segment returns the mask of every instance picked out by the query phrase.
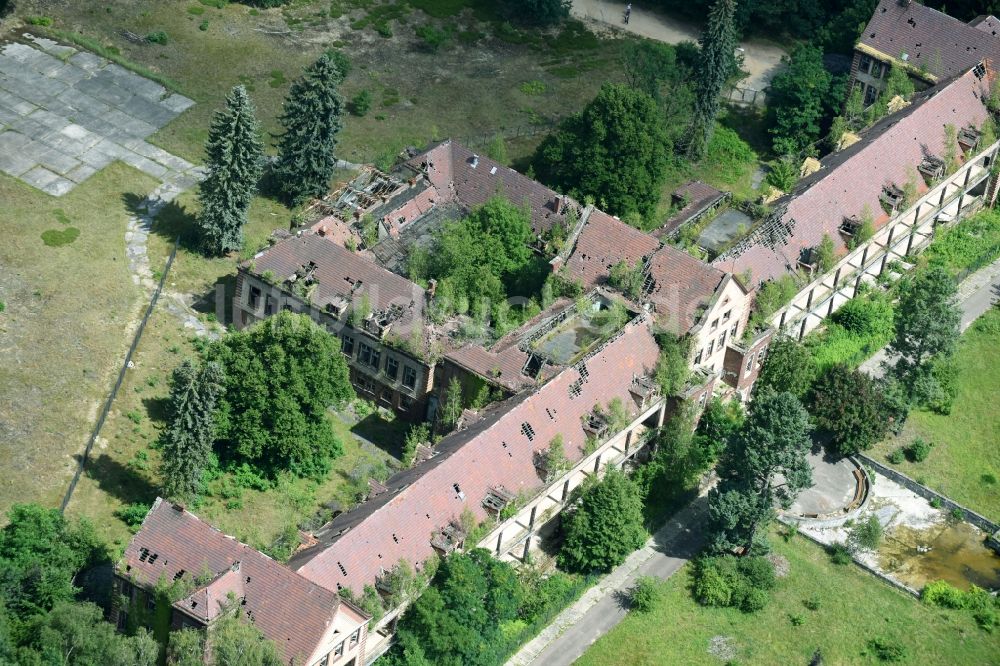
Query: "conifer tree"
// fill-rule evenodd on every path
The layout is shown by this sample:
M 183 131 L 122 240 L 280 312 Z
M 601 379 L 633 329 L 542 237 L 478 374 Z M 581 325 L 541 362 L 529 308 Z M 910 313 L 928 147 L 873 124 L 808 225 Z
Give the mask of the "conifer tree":
M 234 87 L 227 98 L 225 108 L 214 115 L 206 145 L 208 175 L 200 186 L 201 214 L 198 221 L 201 233 L 201 243 L 205 252 L 212 255 L 221 255 L 241 248 L 243 240 L 243 228 L 247 220 L 247 213 L 263 169 L 264 151 L 253 104 L 242 84 Z
M 699 40 L 701 49 L 697 72 L 695 110 L 689 153 L 691 159 L 698 159 L 703 156 L 710 141 L 720 104 L 720 96 L 727 80 L 734 71 L 734 55 L 737 44 L 737 37 L 734 19 L 736 8 L 736 0 L 716 0 L 710 11 L 706 27 Z
M 218 363 L 210 362 L 199 368 L 189 360 L 185 361 L 172 372 L 169 424 L 163 436 L 161 474 L 163 479 L 165 495 L 178 499 L 188 499 L 198 494 L 203 471 L 209 463 L 214 440 L 216 403 L 223 387 L 223 371 Z
M 279 159 L 273 170 L 280 192 L 289 202 L 296 204 L 312 196 L 319 196 L 325 193 L 336 166 L 334 151 L 337 141 L 337 134 L 342 127 L 342 115 L 346 106 L 338 88 L 343 77 L 341 69 L 325 54 L 306 69 L 302 77 L 293 83 L 284 104 L 283 114 L 280 120 L 285 131 L 280 140 Z

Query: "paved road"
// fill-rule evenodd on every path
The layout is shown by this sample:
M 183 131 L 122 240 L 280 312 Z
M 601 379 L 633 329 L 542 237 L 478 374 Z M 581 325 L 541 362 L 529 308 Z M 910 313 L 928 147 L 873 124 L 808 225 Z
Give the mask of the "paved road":
M 705 537 L 702 530 L 708 506 L 707 496 L 703 495 L 675 515 L 638 551 L 632 554 L 627 561 L 589 590 L 574 604 L 562 612 L 549 626 L 508 661 L 506 666 L 568 666 L 581 656 L 592 643 L 615 627 L 628 614 L 623 601 L 623 593 L 633 586 L 638 577 L 647 575 L 665 579 L 672 575 L 703 547 Z
M 672 44 L 684 41 L 697 41 L 701 31 L 701 27 L 646 8 L 642 3 L 633 3 L 633 10 L 628 24 L 623 23 L 624 2 L 613 2 L 606 0 L 573 0 L 572 14 L 580 18 L 592 20 L 648 38 Z M 744 67 L 749 73 L 749 77 L 741 82 L 742 86 L 758 90 L 765 90 L 776 72 L 782 67 L 781 60 L 786 52 L 774 45 L 754 40 L 747 40 L 740 45 L 744 50 Z
M 978 318 L 1000 300 L 1000 260 L 968 276 L 959 286 L 958 293 L 959 303 L 962 313 L 960 327 L 963 332 Z M 860 369 L 874 377 L 882 376 L 883 372 L 882 364 L 888 357 L 883 349 L 861 364 Z

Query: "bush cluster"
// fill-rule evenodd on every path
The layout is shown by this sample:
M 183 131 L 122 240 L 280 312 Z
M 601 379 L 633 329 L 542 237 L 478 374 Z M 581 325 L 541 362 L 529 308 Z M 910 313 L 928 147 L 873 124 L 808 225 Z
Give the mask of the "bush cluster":
M 982 630 L 991 631 L 1000 623 L 1000 598 L 994 597 L 986 590 L 973 584 L 968 591 L 959 590 L 943 580 L 928 583 L 921 592 L 921 599 L 929 605 L 944 608 L 970 611 L 975 622 Z
M 695 563 L 694 570 L 693 593 L 698 602 L 708 606 L 735 607 L 747 613 L 759 611 L 765 607 L 769 599 L 768 591 L 774 588 L 776 579 L 773 566 L 766 558 L 758 556 L 741 558 L 726 555 L 722 556 L 700 558 Z

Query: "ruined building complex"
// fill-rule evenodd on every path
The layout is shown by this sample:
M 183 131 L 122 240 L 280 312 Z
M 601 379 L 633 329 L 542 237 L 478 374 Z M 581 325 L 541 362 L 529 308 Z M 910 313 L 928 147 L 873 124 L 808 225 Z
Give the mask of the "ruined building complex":
M 238 328 L 285 309 L 308 314 L 340 339 L 358 393 L 412 420 L 434 419 L 444 389 L 454 377 L 468 388 L 488 386 L 499 399 L 478 412 L 466 412 L 456 431 L 419 450 L 415 465 L 372 487 L 367 500 L 303 538 L 303 545 L 284 566 L 213 530 L 181 508 L 157 502 L 119 564 L 116 575 L 131 598 L 160 579 L 207 570 L 204 585 L 174 605 L 174 626 L 211 624 L 222 598 L 233 599 L 288 656 L 304 664 L 365 663 L 384 651 L 397 612 L 391 612 L 367 633 L 363 613 L 337 596 L 343 588 L 359 594 L 367 584 L 383 591 L 400 560 L 419 568 L 428 558 L 478 544 L 504 559 L 521 560 L 537 545 L 539 529 L 560 512 L 572 489 L 607 466 L 621 466 L 645 447 L 647 434 L 663 423 L 676 396 L 665 396 L 653 376 L 661 353 L 655 336 L 663 330 L 689 339 L 692 378 L 679 397 L 703 404 L 714 393 L 748 396 L 774 328 L 802 336 L 854 295 L 857 289 L 928 243 L 936 226 L 958 219 L 995 198 L 991 169 L 998 145 L 982 141 L 992 72 L 979 61 L 915 96 L 909 105 L 865 131 L 857 144 L 824 158 L 816 171 L 771 205 L 750 231 L 707 263 L 662 241 L 676 230 L 642 232 L 599 210 L 579 203 L 449 140 L 410 155 L 389 174 L 367 168 L 345 188 L 317 204 L 320 220 L 282 239 L 240 267 L 233 313 Z M 552 272 L 582 288 L 582 299 L 556 299 L 519 329 L 493 341 L 462 335 L 463 317 L 431 321 L 435 285 L 419 286 L 403 275 L 408 249 L 428 241 L 435 228 L 499 194 L 530 210 L 536 252 L 546 253 Z M 747 331 L 753 292 L 762 282 L 792 275 L 802 289 L 772 318 L 773 329 Z M 623 294 L 609 283 L 610 270 L 621 262 L 641 272 L 641 289 Z M 695 204 L 683 205 L 679 225 L 703 208 L 724 205 L 724 199 L 706 191 Z M 820 267 L 815 250 L 825 235 L 835 242 L 836 265 Z M 563 438 L 567 464 L 555 469 L 545 452 L 557 434 Z M 624 304 L 624 320 L 610 326 L 597 323 L 615 302 Z M 469 518 L 488 527 L 475 544 L 467 542 Z M 866 221 L 875 233 L 869 238 L 853 239 Z M 260 600 L 269 585 L 282 587 L 265 605 Z M 564 240 L 558 248 L 548 243 L 555 228 Z

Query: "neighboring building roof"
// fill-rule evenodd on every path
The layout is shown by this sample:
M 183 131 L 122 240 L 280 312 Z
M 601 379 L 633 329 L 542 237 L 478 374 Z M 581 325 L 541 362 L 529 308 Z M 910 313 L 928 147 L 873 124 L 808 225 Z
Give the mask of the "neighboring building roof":
M 405 165 L 419 173 L 424 172 L 441 198 L 457 200 L 466 210 L 484 204 L 493 196 L 500 193 L 515 205 L 523 205 L 526 201 L 531 211 L 533 229 L 537 235 L 545 232 L 558 222 L 569 224 L 569 211 L 580 207 L 573 200 L 516 171 L 450 140 L 447 140 L 406 161 Z
M 168 582 L 187 576 L 194 578 L 206 574 L 213 576 L 211 581 L 175 604 L 176 608 L 204 623 L 216 618 L 231 592 L 243 604 L 238 608 L 266 637 L 275 642 L 287 661 L 309 659 L 337 612 L 342 609 L 352 613 L 361 622 L 367 619 L 360 610 L 352 608 L 334 592 L 315 584 L 256 550 L 217 530 L 181 507 L 158 497 L 116 567 L 119 574 L 149 588 L 162 579 Z
M 711 301 L 726 275 L 723 271 L 705 263 L 670 245 L 665 245 L 652 255 L 649 267 L 649 275 L 652 286 L 649 297 L 654 306 L 659 324 L 676 334 L 685 334 L 696 324 L 701 312 Z
M 425 290 L 412 282 L 339 245 L 335 241 L 313 233 L 304 234 L 284 240 L 258 254 L 252 262 L 252 272 L 259 276 L 268 271 L 272 272 L 278 281 L 283 281 L 310 262 L 315 264 L 314 278 L 318 282 L 311 301 L 321 309 L 338 297 L 351 301 L 356 295 L 368 294 L 372 310 L 381 310 L 395 304 L 403 309 L 402 323 L 421 320 L 425 299 Z
M 570 276 L 581 281 L 586 289 L 606 281 L 610 269 L 623 260 L 631 266 L 638 262 L 643 262 L 662 245 L 659 240 L 595 208 L 587 218 L 565 267 Z
M 1000 33 L 1000 21 L 995 16 L 989 15 L 981 15 L 970 21 L 969 25 L 979 30 L 986 32 L 995 37 Z
M 926 71 L 938 80 L 961 74 L 987 58 L 994 59 L 1000 57 L 1000 39 L 994 34 L 989 22 L 996 26 L 996 19 L 986 16 L 978 26 L 965 23 L 939 11 L 916 2 L 901 2 L 897 0 L 881 0 L 859 41 L 860 50 L 872 49 L 888 57 L 901 61 L 903 52 L 907 55 L 905 62 L 918 70 Z
M 663 226 L 653 232 L 656 237 L 661 238 L 672 236 L 681 226 L 688 222 L 691 218 L 701 214 L 727 197 L 726 194 L 700 181 L 692 181 L 675 190 L 672 194 L 672 203 L 687 202 L 684 206 L 666 221 Z
M 653 373 L 659 354 L 648 317 L 642 314 L 581 362 L 562 371 L 544 385 L 496 405 L 476 423 L 444 438 L 435 448 L 434 458 L 390 478 L 385 484 L 390 490 L 337 517 L 317 532 L 318 544 L 294 554 L 289 563 L 303 576 L 333 591 L 344 585 L 358 592 L 382 571 L 391 569 L 401 558 L 418 565 L 434 553 L 430 540 L 433 533 L 460 517 L 464 509 L 470 510 L 478 521 L 489 517 L 481 502 L 490 488 L 501 485 L 511 493 L 535 492 L 545 484 L 534 464 L 535 451 L 545 449 L 556 434 L 563 435 L 568 459 L 580 460 L 585 439 L 581 418 L 598 404 L 605 405 L 617 397 L 633 412 L 638 410 L 629 390 L 634 377 Z
M 866 206 L 876 217 L 876 225 L 884 224 L 889 218 L 881 213 L 880 197 L 884 186 L 894 184 L 900 187 L 911 178 L 917 177 L 918 188 L 925 185 L 915 170 L 925 155 L 943 156 L 945 149 L 944 126 L 951 125 L 958 129 L 970 126 L 980 127 L 989 115 L 986 105 L 992 71 L 981 80 L 972 69 L 965 74 L 914 95 L 911 105 L 881 120 L 862 134 L 862 140 L 823 159 L 820 170 L 801 180 L 790 194 L 775 202 L 774 207 L 782 216 L 763 223 L 745 239 L 713 261 L 713 265 L 737 275 L 750 271 L 752 285 L 795 271 L 801 250 L 818 246 L 825 234 L 832 238 L 839 256 L 848 251 L 839 230 L 844 218 L 861 217 Z

